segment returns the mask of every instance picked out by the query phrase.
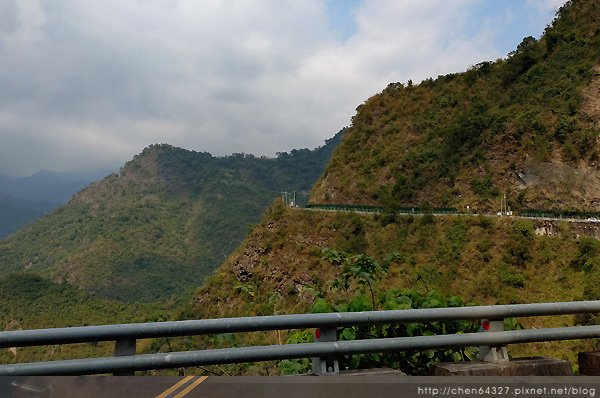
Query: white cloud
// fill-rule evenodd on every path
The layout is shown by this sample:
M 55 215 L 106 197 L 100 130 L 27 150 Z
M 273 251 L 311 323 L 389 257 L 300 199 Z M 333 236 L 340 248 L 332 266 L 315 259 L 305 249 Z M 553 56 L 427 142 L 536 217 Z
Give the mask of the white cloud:
M 300 147 L 315 147 L 348 123 L 356 106 L 385 87 L 389 82 L 415 80 L 465 69 L 474 63 L 503 56 L 491 45 L 497 26 L 490 20 L 478 32 L 469 32 L 464 28 L 479 0 L 455 0 L 451 2 L 436 0 L 367 0 L 354 11 L 357 29 L 351 38 L 339 42 L 335 27 L 330 26 L 325 0 L 233 0 L 229 1 L 155 0 L 0 0 L 0 172 L 16 172 L 40 168 L 73 169 L 116 167 L 150 143 L 163 142 L 218 154 L 237 152 L 268 154 Z

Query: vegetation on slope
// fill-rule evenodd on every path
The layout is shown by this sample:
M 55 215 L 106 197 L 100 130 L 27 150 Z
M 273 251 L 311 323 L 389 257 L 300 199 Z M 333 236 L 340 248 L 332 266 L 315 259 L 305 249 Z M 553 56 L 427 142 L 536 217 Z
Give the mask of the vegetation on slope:
M 600 242 L 591 238 L 579 239 L 566 223 L 560 226 L 561 236 L 536 236 L 534 222 L 513 219 L 465 216 L 403 216 L 392 222 L 382 215 L 361 215 L 353 213 L 336 213 L 286 209 L 275 206 L 245 242 L 203 286 L 179 317 L 185 319 L 263 315 L 309 312 L 322 303 L 343 310 L 359 295 L 362 310 L 389 308 L 390 290 L 396 295 L 407 289 L 426 296 L 437 290 L 447 296 L 457 296 L 466 302 L 482 304 L 501 304 L 600 299 L 597 282 L 600 271 Z M 386 267 L 385 275 L 370 280 L 370 287 L 357 278 L 345 281 L 348 269 L 343 262 L 331 261 L 332 253 L 353 253 L 359 258 L 370 258 Z M 574 360 L 577 350 L 589 348 L 588 342 L 542 343 L 511 347 L 512 355 L 548 355 Z M 298 340 L 298 332 L 274 332 L 245 336 L 234 336 L 235 344 L 266 344 Z M 523 319 L 525 327 L 545 327 L 571 325 L 576 321 L 572 316 Z M 265 365 L 239 366 L 228 372 L 265 373 L 282 371 Z M 220 345 L 214 338 L 202 343 L 190 338 L 178 343 L 185 347 Z
M 323 170 L 333 149 L 343 136 L 341 132 L 323 146 L 312 151 L 305 149 L 280 154 L 276 159 L 262 158 L 241 154 L 224 157 L 214 157 L 209 154 L 189 151 L 167 145 L 152 145 L 125 165 L 121 171 L 91 185 L 74 196 L 69 203 L 17 234 L 0 242 L 0 275 L 25 270 L 46 276 L 57 282 L 67 282 L 105 298 L 132 301 L 151 301 L 181 295 L 201 283 L 204 277 L 224 260 L 247 234 L 248 226 L 257 221 L 268 206 L 284 190 L 297 190 L 300 202 Z
M 125 304 L 120 302 L 103 300 L 93 297 L 88 293 L 67 284 L 57 284 L 32 273 L 16 273 L 0 278 L 0 325 L 3 330 L 12 330 L 94 325 L 114 323 L 125 323 L 164 320 L 167 312 L 155 305 L 143 304 Z M 96 343 L 41 347 L 4 349 L 0 350 L 0 363 L 24 362 L 28 361 L 97 356 L 111 356 L 114 343 Z
M 416 287 L 424 291 L 437 290 L 460 296 L 466 301 L 486 304 L 583 299 L 585 277 L 594 267 L 595 261 L 600 259 L 600 243 L 591 238 L 578 240 L 567 223 L 561 225 L 561 237 L 540 236 L 535 234 L 535 224 L 530 221 L 502 218 L 459 216 L 437 217 L 427 216 L 401 216 L 393 223 L 380 215 L 361 215 L 354 213 L 336 213 L 283 209 L 275 206 L 244 243 L 207 282 L 196 294 L 187 314 L 192 317 L 235 316 L 243 314 L 267 315 L 279 312 L 301 312 L 309 309 L 316 297 L 329 297 L 332 291 L 330 283 L 341 276 L 342 268 L 323 259 L 322 249 L 369 255 L 381 261 L 387 258 L 390 266 L 385 279 L 385 286 L 403 288 Z M 342 298 L 339 292 L 332 296 L 334 305 L 336 296 Z M 273 295 L 277 300 L 266 300 Z
M 594 91 L 599 82 L 594 70 L 600 55 L 598 20 L 600 7 L 595 1 L 576 0 L 569 3 L 539 41 L 528 37 L 508 59 L 478 65 L 465 73 L 449 75 L 415 85 L 393 84 L 360 106 L 350 129 L 310 199 L 316 203 L 381 204 L 390 208 L 430 203 L 436 206 L 473 207 L 490 210 L 506 189 L 512 208 L 598 209 L 600 182 L 597 165 L 598 110 Z M 599 298 L 600 244 L 594 239 L 579 239 L 567 224 L 560 225 L 560 236 L 536 236 L 533 221 L 464 216 L 434 217 L 430 215 L 396 217 L 291 210 L 276 204 L 241 246 L 194 295 L 179 317 L 185 319 L 310 312 L 324 303 L 332 308 L 349 308 L 357 296 L 363 309 L 383 309 L 407 288 L 429 298 L 434 291 L 482 304 L 559 301 Z M 108 184 L 100 184 L 72 201 L 88 214 L 98 214 L 101 219 L 128 217 L 123 223 L 135 222 L 140 213 L 114 208 L 103 214 L 104 208 L 126 202 L 124 192 L 136 191 L 136 205 L 153 207 L 151 214 L 164 212 L 171 217 L 189 220 L 184 229 L 175 228 L 179 236 L 165 226 L 152 242 L 161 247 L 160 255 L 170 255 L 173 246 L 162 241 L 164 234 L 180 244 L 176 250 L 191 250 L 200 262 L 208 248 L 185 245 L 210 229 L 195 221 L 211 206 L 197 199 L 210 194 L 212 200 L 236 197 L 207 192 L 211 155 L 194 156 L 161 145 L 148 150 Z M 156 341 L 147 351 L 303 341 L 311 339 L 308 331 L 256 333 L 248 336 L 229 335 Z M 361 281 L 348 276 L 343 262 L 327 261 L 327 253 L 348 253 L 358 259 L 370 258 L 386 266 L 385 277 Z M 580 341 L 571 343 L 542 343 L 510 348 L 513 355 L 548 354 L 573 360 L 575 353 L 590 343 Z M 237 365 L 226 368 L 229 373 L 274 373 L 294 364 Z M 523 319 L 527 327 L 563 326 L 575 323 L 573 317 Z M 220 174 L 219 178 L 239 197 L 245 192 L 236 182 L 249 171 L 245 169 Z M 2 245 L 0 249 L 18 259 L 15 265 L 36 257 L 16 255 L 13 247 Z M 114 243 L 143 240 L 147 236 L 115 236 Z M 256 162 L 255 158 L 240 155 L 226 160 L 233 163 Z M 190 170 L 199 171 L 192 179 L 178 176 Z M 178 276 L 187 268 L 176 263 Z M 219 222 L 210 225 L 219 236 Z M 162 152 L 171 154 L 161 162 Z M 181 159 L 170 164 L 175 155 Z
M 600 129 L 599 89 L 600 85 L 600 5 L 597 1 L 573 0 L 565 5 L 540 40 L 528 36 L 506 59 L 479 63 L 466 72 L 426 80 L 418 85 L 393 83 L 358 107 L 351 126 L 311 198 L 312 203 L 376 204 L 390 206 L 416 206 L 430 203 L 437 207 L 451 206 L 464 210 L 467 205 L 478 210 L 499 209 L 500 198 L 506 191 L 510 207 L 517 210 L 531 208 L 600 211 L 600 148 L 598 144 Z

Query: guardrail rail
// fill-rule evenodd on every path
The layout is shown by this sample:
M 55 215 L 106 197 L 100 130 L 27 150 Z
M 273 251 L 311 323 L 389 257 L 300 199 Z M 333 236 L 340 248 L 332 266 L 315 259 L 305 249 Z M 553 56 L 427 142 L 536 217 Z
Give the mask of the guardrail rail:
M 107 373 L 124 374 L 146 370 L 313 357 L 313 374 L 337 373 L 338 369 L 336 357 L 352 354 L 472 346 L 480 346 L 479 360 L 499 362 L 508 360 L 506 349 L 507 344 L 548 341 L 595 338 L 600 337 L 600 325 L 508 331 L 503 331 L 503 318 L 592 313 L 600 312 L 600 301 L 545 303 L 399 310 L 359 312 L 285 315 L 109 325 L 0 332 L 0 348 L 107 341 L 115 341 L 115 357 L 66 360 L 0 365 L 0 375 L 74 375 Z M 317 339 L 313 343 L 261 346 L 135 355 L 136 339 L 211 334 L 318 328 Z M 482 320 L 481 332 L 475 333 L 346 341 L 336 341 L 336 328 L 344 326 L 459 320 Z

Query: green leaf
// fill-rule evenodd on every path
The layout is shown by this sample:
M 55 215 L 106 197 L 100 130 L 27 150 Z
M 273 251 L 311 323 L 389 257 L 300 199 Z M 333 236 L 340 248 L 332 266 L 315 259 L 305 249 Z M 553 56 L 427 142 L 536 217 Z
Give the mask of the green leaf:
M 325 299 L 321 298 L 318 298 L 314 303 L 312 309 L 312 313 L 326 313 L 333 312 L 333 308 L 331 306 Z
M 355 340 L 356 338 L 356 331 L 354 328 L 350 327 L 351 328 L 344 328 L 340 334 L 340 340 Z
M 451 358 L 453 362 L 458 362 L 463 360 L 462 355 L 458 352 L 454 352 L 451 354 Z
M 463 306 L 463 302 L 460 298 L 455 296 L 452 296 L 448 298 L 447 302 L 447 306 L 450 307 L 459 307 Z

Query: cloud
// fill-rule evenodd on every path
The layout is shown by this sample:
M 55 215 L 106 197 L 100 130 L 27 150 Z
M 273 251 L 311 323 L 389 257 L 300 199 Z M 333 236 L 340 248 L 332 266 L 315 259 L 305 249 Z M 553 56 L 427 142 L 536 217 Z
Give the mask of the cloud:
M 331 25 L 331 0 L 257 0 L 251 1 L 133 0 L 0 0 L 0 171 L 21 174 L 44 168 L 72 170 L 117 167 L 150 143 L 162 142 L 217 154 L 243 152 L 269 155 L 294 148 L 317 146 L 349 122 L 357 105 L 393 81 L 415 80 L 465 69 L 474 63 L 503 56 L 492 43 L 497 21 L 467 30 L 468 21 L 473 19 L 473 7 L 481 4 L 480 0 L 457 0 L 450 2 L 435 0 L 366 0 L 346 14 L 354 17 L 353 32 L 346 27 L 342 38 L 339 27 Z

